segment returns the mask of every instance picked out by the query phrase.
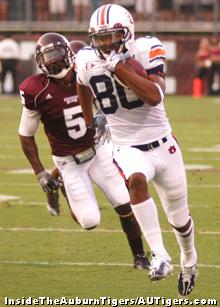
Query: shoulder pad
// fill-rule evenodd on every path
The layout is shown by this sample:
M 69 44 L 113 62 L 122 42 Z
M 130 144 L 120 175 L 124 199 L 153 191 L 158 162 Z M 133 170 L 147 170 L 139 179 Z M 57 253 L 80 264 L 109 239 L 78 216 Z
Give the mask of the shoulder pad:
M 48 77 L 44 74 L 43 73 L 39 74 L 33 75 L 27 78 L 20 84 L 19 89 L 24 99 L 24 104 L 27 108 L 32 110 L 35 109 L 36 101 L 37 97 L 39 96 L 41 92 L 45 87 L 49 81 Z
M 44 74 L 43 73 L 39 74 L 33 75 L 27 78 L 20 84 L 19 88 L 24 91 L 28 94 L 33 96 L 34 97 L 44 88 L 47 83 L 48 77 Z

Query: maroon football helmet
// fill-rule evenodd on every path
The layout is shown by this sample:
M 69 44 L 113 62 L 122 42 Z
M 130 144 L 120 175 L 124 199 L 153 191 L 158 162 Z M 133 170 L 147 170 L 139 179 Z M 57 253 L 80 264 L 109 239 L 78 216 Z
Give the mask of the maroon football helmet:
M 70 45 L 67 39 L 63 35 L 56 33 L 51 32 L 42 35 L 39 39 L 36 46 L 36 60 L 40 69 L 49 76 L 57 79 L 61 79 L 65 77 L 68 72 L 71 68 L 73 63 L 73 54 L 70 48 Z
M 78 40 L 74 40 L 70 41 L 70 46 L 72 53 L 73 51 L 74 59 L 79 50 L 83 48 L 84 47 L 88 46 L 84 41 Z

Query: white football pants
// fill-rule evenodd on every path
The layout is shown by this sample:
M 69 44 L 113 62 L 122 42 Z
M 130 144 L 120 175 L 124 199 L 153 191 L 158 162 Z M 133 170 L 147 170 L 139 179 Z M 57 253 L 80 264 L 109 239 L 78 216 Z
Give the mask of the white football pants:
M 111 152 L 107 145 L 102 145 L 96 149 L 96 154 L 94 158 L 87 162 L 81 164 L 77 164 L 72 156 L 61 157 L 53 156 L 54 162 L 61 174 L 63 179 L 66 192 L 71 210 L 77 219 L 82 228 L 89 229 L 97 226 L 100 222 L 100 213 L 95 194 L 93 189 L 92 180 L 100 187 L 113 206 L 113 208 L 130 202 L 129 195 L 123 178 L 120 174 L 116 166 L 114 165 Z
M 187 199 L 187 186 L 185 169 L 182 157 L 181 151 L 175 139 L 171 135 L 167 137 L 167 142 L 163 143 L 158 147 L 154 149 L 145 152 L 135 148 L 127 146 L 114 146 L 114 158 L 123 172 L 127 180 L 131 174 L 139 172 L 144 174 L 146 177 L 148 182 L 152 181 L 158 193 L 164 210 L 170 223 L 176 227 L 180 227 L 186 224 L 189 219 L 189 213 Z

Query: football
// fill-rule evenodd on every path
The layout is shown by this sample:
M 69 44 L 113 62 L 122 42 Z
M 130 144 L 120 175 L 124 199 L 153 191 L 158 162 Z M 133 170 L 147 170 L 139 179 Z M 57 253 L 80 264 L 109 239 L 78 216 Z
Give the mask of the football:
M 139 75 L 143 77 L 147 77 L 147 73 L 142 65 L 136 59 L 132 58 L 127 58 L 124 62 L 124 64 L 128 65 L 131 70 L 132 70 Z M 116 73 L 115 76 L 115 80 L 122 86 L 126 88 L 128 88 L 128 87 L 122 77 L 120 76 Z

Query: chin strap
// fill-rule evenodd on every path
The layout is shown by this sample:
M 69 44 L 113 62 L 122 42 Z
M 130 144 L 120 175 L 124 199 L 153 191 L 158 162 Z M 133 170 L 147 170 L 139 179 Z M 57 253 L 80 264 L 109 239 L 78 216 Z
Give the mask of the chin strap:
M 51 77 L 55 79 L 63 79 L 71 69 L 71 67 L 69 68 L 63 68 L 61 72 L 55 75 L 53 74 L 48 74 L 48 77 Z

